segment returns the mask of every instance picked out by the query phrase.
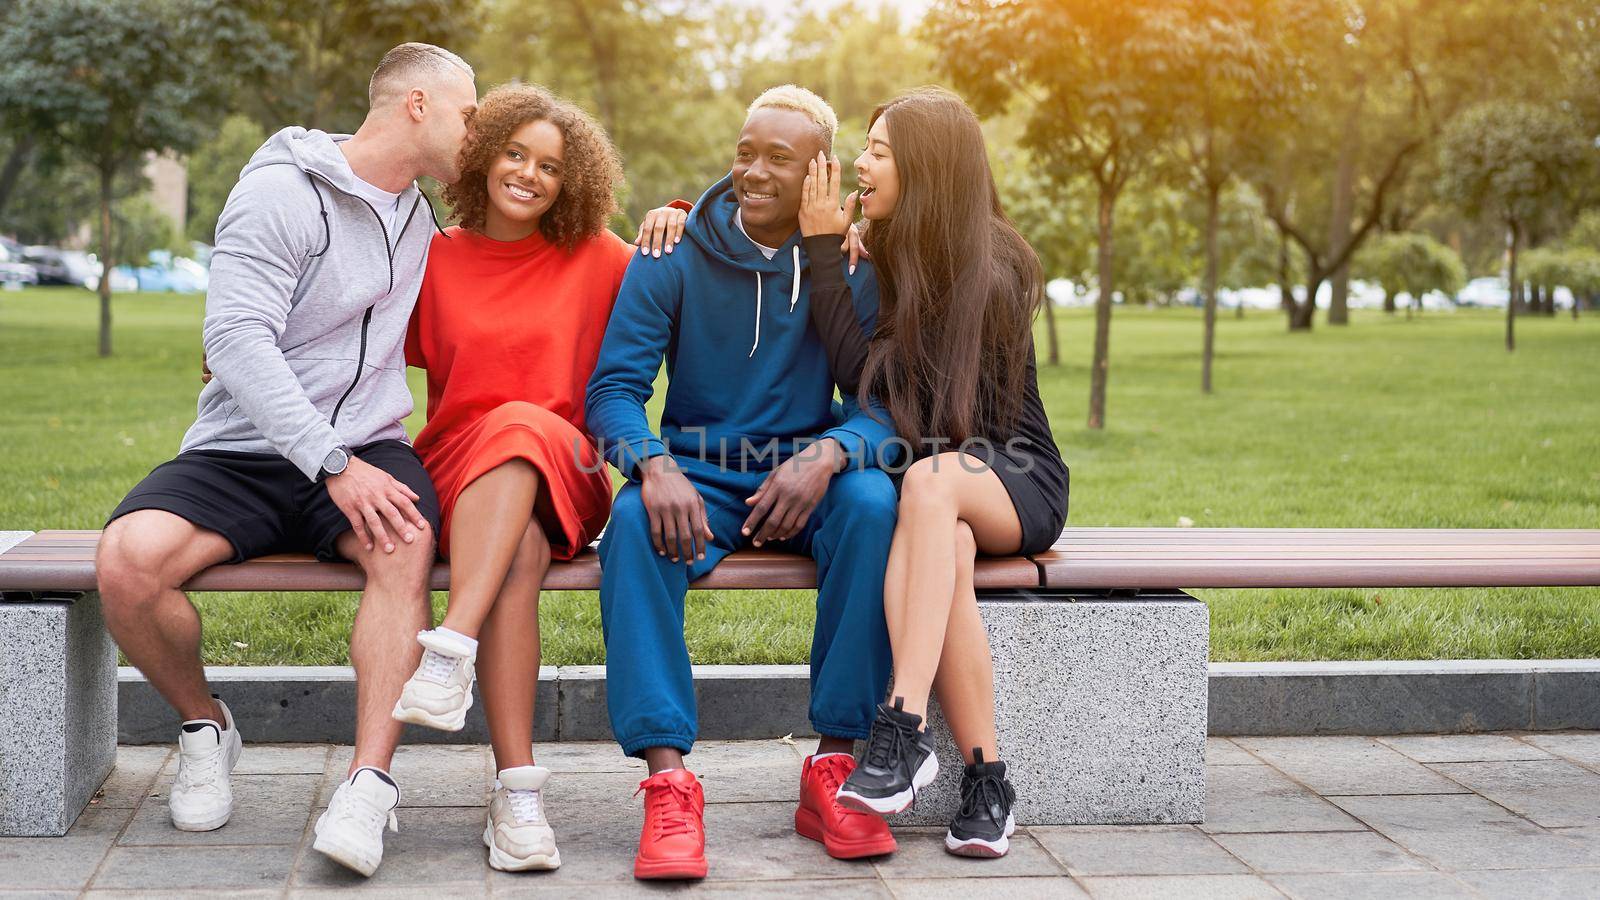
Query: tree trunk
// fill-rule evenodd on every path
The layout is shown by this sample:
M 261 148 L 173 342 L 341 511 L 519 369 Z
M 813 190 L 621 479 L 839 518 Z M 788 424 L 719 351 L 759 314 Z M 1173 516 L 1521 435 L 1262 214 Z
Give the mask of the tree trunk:
M 1351 238 L 1350 231 L 1354 189 L 1356 147 L 1354 137 L 1361 105 L 1358 99 L 1346 128 L 1334 184 L 1329 226 L 1329 258 L 1338 258 Z M 1327 320 L 1330 325 L 1347 325 L 1349 320 L 1348 305 L 1349 264 L 1348 260 L 1332 273 L 1330 305 Z
M 98 287 L 100 308 L 99 341 L 98 352 L 101 357 L 109 357 L 112 352 L 111 321 L 112 271 L 115 264 L 112 227 L 113 178 L 115 167 L 114 163 L 103 162 L 100 167 L 100 256 L 102 264 L 102 272 Z
M 1509 271 L 1508 275 L 1510 290 L 1508 299 L 1505 340 L 1506 348 L 1510 353 L 1515 350 L 1515 324 L 1516 308 L 1521 299 L 1521 286 L 1518 278 L 1517 267 L 1520 238 L 1519 229 L 1514 221 L 1509 228 Z
M 1218 258 L 1217 233 L 1219 225 L 1220 185 L 1208 185 L 1207 208 L 1204 239 L 1205 245 L 1203 351 L 1202 368 L 1202 392 L 1210 394 L 1213 390 L 1212 376 L 1217 305 Z
M 1528 310 L 1530 313 L 1537 314 L 1542 312 L 1541 287 L 1538 283 L 1530 282 L 1528 286 Z
M 35 135 L 25 134 L 16 139 L 9 152 L 3 166 L 0 166 L 0 212 L 4 211 L 11 193 L 21 173 L 26 167 L 31 158 L 35 143 Z
M 1289 330 L 1294 331 L 1305 330 L 1309 331 L 1313 328 L 1316 306 L 1316 296 L 1325 278 L 1318 277 L 1313 280 L 1309 278 L 1306 286 L 1307 298 L 1303 303 L 1295 303 L 1290 314 Z
M 1280 298 L 1280 308 L 1286 313 L 1292 313 L 1294 303 L 1290 278 L 1290 262 L 1288 238 L 1287 233 L 1280 228 L 1279 232 L 1280 238 L 1278 260 L 1278 267 Z
M 1396 313 L 1397 308 L 1393 293 L 1392 291 L 1385 287 L 1382 308 L 1385 313 L 1392 315 Z
M 1055 366 L 1060 365 L 1059 342 L 1053 305 L 1053 302 L 1046 291 L 1043 301 L 1047 326 L 1048 348 L 1048 365 Z
M 1115 191 L 1111 185 L 1102 183 L 1099 190 L 1097 255 L 1098 269 L 1098 292 L 1091 378 L 1091 390 L 1087 427 L 1098 430 L 1104 428 L 1106 393 L 1109 363 L 1109 332 L 1114 287 L 1113 280 L 1113 222 Z

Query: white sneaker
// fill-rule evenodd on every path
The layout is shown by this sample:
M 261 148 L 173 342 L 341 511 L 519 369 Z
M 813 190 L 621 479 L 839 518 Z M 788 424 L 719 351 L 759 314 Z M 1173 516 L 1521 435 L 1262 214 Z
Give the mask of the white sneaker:
M 210 719 L 192 720 L 183 723 L 179 738 L 178 773 L 169 794 L 169 810 L 175 827 L 184 831 L 200 832 L 218 829 L 229 821 L 234 806 L 229 777 L 241 754 L 242 742 L 228 707 L 220 699 L 216 701 L 222 711 L 224 722 L 220 724 Z
M 472 688 L 475 676 L 474 670 L 475 652 L 454 636 L 427 629 L 418 633 L 418 641 L 425 649 L 419 667 L 405 685 L 391 716 L 397 720 L 452 732 L 462 730 L 466 715 L 473 702 Z
M 338 787 L 314 829 L 316 834 L 313 849 L 365 876 L 370 876 L 381 862 L 383 851 L 383 829 L 386 822 L 391 831 L 399 831 L 394 811 L 400 799 L 398 787 L 387 773 L 373 767 L 363 767 Z
M 521 766 L 500 771 L 489 806 L 487 823 L 483 838 L 488 850 L 491 867 L 501 871 L 552 870 L 561 866 L 553 830 L 546 820 L 541 790 L 551 774 L 549 769 L 537 766 Z

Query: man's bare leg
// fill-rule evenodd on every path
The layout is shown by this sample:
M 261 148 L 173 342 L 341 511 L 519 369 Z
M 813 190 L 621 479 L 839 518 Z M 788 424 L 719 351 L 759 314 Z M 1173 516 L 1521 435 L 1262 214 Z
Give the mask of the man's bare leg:
M 420 661 L 421 649 L 415 635 L 432 623 L 427 580 L 435 557 L 432 534 L 423 534 L 413 543 L 396 542 L 392 554 L 379 546 L 367 551 L 351 531 L 340 535 L 335 547 L 342 556 L 355 562 L 367 575 L 351 638 L 351 659 L 357 678 L 357 718 L 354 756 L 347 775 L 366 765 L 388 771 L 403 728 L 391 715 L 402 688 Z
M 136 666 L 184 720 L 209 719 L 226 724 L 207 684 L 200 655 L 201 617 L 179 587 L 201 570 L 232 558 L 234 551 L 230 542 L 218 533 L 197 526 L 172 513 L 160 510 L 138 510 L 118 518 L 105 529 L 96 551 L 96 574 L 107 628 L 129 662 Z

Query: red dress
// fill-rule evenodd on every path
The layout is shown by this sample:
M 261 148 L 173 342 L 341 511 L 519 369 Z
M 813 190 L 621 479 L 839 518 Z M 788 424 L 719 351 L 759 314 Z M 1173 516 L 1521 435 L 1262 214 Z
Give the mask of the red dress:
M 439 551 L 448 557 L 453 508 L 463 489 L 482 474 L 512 459 L 526 459 L 542 475 L 537 511 L 556 558 L 569 559 L 593 540 L 608 518 L 613 485 L 584 422 L 584 394 L 632 248 L 610 232 L 586 240 L 569 254 L 537 233 L 521 241 L 501 242 L 455 226 L 434 238 L 406 344 L 407 363 L 427 370 L 427 421 L 414 446 L 434 482 L 443 509 Z

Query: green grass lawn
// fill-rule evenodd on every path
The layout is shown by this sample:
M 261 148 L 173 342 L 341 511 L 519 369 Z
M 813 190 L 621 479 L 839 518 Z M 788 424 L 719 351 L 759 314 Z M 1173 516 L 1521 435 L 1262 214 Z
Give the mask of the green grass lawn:
M 1184 516 L 1198 526 L 1452 527 L 1600 527 L 1600 320 L 1524 319 L 1518 325 L 1519 351 L 1502 350 L 1502 320 L 1491 313 L 1436 314 L 1413 322 L 1358 311 L 1351 327 L 1290 335 L 1269 312 L 1219 322 L 1216 395 L 1198 393 L 1199 316 L 1192 310 L 1118 309 L 1113 326 L 1108 428 L 1096 434 L 1084 428 L 1092 317 L 1084 310 L 1061 314 L 1064 366 L 1041 369 L 1042 393 L 1073 475 L 1072 522 L 1079 525 L 1174 525 Z M 115 358 L 95 357 L 95 299 L 82 291 L 35 289 L 0 297 L 0 529 L 93 528 L 147 470 L 173 455 L 195 409 L 203 301 L 195 297 L 132 294 L 116 301 Z M 1212 657 L 1217 660 L 1600 656 L 1600 589 L 1513 590 L 1254 590 L 1201 592 L 1212 611 Z M 197 595 L 206 623 L 205 657 L 212 664 L 344 664 L 355 596 L 337 594 Z M 705 593 L 690 596 L 688 638 L 695 662 L 805 662 L 813 616 L 808 592 Z M 593 593 L 552 593 L 541 611 L 546 664 L 602 663 L 598 606 Z M 412 371 L 420 409 L 409 425 L 420 426 L 421 378 Z

